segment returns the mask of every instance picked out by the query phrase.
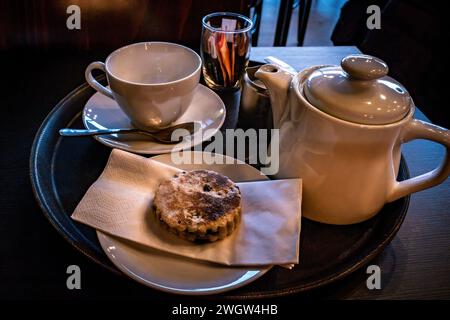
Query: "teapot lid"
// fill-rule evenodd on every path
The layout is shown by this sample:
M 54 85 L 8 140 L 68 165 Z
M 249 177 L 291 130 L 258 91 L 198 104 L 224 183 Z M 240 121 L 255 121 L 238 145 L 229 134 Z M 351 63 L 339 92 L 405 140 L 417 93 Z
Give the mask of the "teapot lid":
M 356 54 L 345 57 L 341 62 L 341 67 L 336 66 L 319 68 L 312 72 L 307 79 L 304 88 L 305 97 L 312 105 L 325 112 L 340 119 L 361 124 L 389 124 L 400 120 L 406 116 L 412 106 L 412 100 L 409 94 L 401 84 L 387 75 L 388 67 L 384 61 L 368 55 Z

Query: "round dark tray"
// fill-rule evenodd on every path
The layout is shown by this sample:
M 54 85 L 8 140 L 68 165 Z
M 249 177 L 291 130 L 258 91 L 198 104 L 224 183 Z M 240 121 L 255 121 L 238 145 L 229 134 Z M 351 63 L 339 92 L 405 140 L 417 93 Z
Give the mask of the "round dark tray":
M 90 138 L 63 138 L 59 136 L 58 129 L 65 127 L 82 128 L 81 113 L 83 106 L 94 92 L 88 85 L 84 84 L 67 95 L 52 111 L 46 118 L 37 134 L 32 148 L 30 161 L 31 179 L 34 193 L 45 215 L 62 236 L 84 254 L 114 273 L 121 274 L 119 270 L 112 264 L 101 249 L 95 231 L 91 228 L 73 221 L 70 216 L 77 204 L 81 199 L 89 186 L 94 182 L 103 170 L 111 149 Z M 366 264 L 384 249 L 397 232 L 406 214 L 409 202 L 409 196 L 386 205 L 374 218 L 359 224 L 347 226 L 336 226 L 321 224 L 306 219 L 302 220 L 300 255 L 300 264 L 290 271 L 276 266 L 261 278 L 247 286 L 219 295 L 223 298 L 253 298 L 278 296 L 305 291 L 323 286 L 350 274 Z M 231 124 L 236 122 L 238 96 L 234 93 L 225 93 L 222 97 L 232 118 Z M 402 157 L 398 179 L 403 180 L 409 177 L 407 166 Z

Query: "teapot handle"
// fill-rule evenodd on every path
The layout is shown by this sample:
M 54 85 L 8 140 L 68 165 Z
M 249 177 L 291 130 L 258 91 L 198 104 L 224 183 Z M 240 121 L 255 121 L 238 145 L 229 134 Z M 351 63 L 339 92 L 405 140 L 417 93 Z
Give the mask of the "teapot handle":
M 407 124 L 400 137 L 402 143 L 417 139 L 424 139 L 433 141 L 441 144 L 445 146 L 446 150 L 444 159 L 438 167 L 433 170 L 423 174 L 400 182 L 394 181 L 393 186 L 388 195 L 387 201 L 390 202 L 394 201 L 409 194 L 423 190 L 434 186 L 444 181 L 450 174 L 450 130 L 422 121 L 414 119 Z

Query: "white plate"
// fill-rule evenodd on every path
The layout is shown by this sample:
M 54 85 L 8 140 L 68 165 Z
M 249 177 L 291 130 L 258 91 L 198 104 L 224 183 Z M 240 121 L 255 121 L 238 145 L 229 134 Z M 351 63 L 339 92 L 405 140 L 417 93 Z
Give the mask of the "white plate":
M 163 144 L 149 140 L 148 136 L 141 134 L 118 134 L 95 136 L 94 138 L 107 146 L 141 154 L 155 154 L 168 153 L 175 149 L 179 150 L 191 148 L 193 146 L 211 138 L 221 127 L 225 119 L 226 114 L 225 107 L 220 97 L 210 89 L 200 84 L 195 89 L 194 97 L 187 111 L 173 124 L 195 121 L 201 125 L 201 131 L 196 131 L 191 139 L 192 142 L 186 141 L 175 145 Z M 84 108 L 82 117 L 84 126 L 88 129 L 132 128 L 131 123 L 129 119 L 114 100 L 109 98 L 102 94 L 97 92 L 88 100 Z
M 202 295 L 219 293 L 240 287 L 257 279 L 269 270 L 273 266 L 255 267 L 228 267 L 194 260 L 166 253 L 146 247 L 96 231 L 103 250 L 114 265 L 131 278 L 147 286 L 172 293 L 191 295 Z M 208 164 L 177 165 L 179 169 L 187 170 L 204 169 L 213 170 L 228 176 L 235 182 L 263 180 L 269 180 L 263 175 L 258 170 L 240 161 L 239 164 Z M 173 165 L 169 153 L 151 158 L 163 163 Z M 210 153 L 188 152 L 197 155 L 211 157 Z

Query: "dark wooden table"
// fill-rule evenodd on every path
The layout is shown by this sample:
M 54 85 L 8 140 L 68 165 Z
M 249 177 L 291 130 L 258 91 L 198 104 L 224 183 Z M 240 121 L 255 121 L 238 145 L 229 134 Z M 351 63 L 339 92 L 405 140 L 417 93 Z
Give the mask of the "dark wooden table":
M 1 70 L 10 83 L 1 87 L 3 100 L 0 106 L 3 114 L 0 120 L 3 130 L 0 139 L 2 150 L 0 161 L 0 175 L 2 182 L 0 193 L 0 299 L 50 299 L 146 298 L 154 301 L 171 301 L 176 304 L 179 298 L 148 289 L 126 278 L 113 275 L 94 263 L 66 242 L 43 216 L 32 194 L 29 178 L 28 160 L 33 137 L 43 119 L 58 101 L 74 88 L 83 82 L 83 70 L 90 61 L 104 59 L 104 56 L 82 55 L 75 53 L 57 54 L 45 57 L 27 52 L 23 54 L 0 55 Z M 406 219 L 399 233 L 383 253 L 372 262 L 382 268 L 382 291 L 369 291 L 365 285 L 367 276 L 364 269 L 325 288 L 304 294 L 285 297 L 282 301 L 291 300 L 324 298 L 339 299 L 415 299 L 450 298 L 450 185 L 450 179 L 439 186 L 413 195 Z M 355 47 L 293 48 L 279 48 L 252 48 L 252 59 L 260 60 L 267 55 L 279 57 L 298 69 L 311 65 L 322 64 L 338 64 L 341 58 L 347 54 L 359 51 Z M 412 175 L 431 170 L 443 156 L 443 149 L 430 142 L 414 141 L 405 146 L 404 153 Z M 80 265 L 82 273 L 82 289 L 69 291 L 66 286 L 66 267 L 72 264 Z M 426 119 L 419 110 L 416 117 Z M 183 302 L 194 301 L 183 298 Z

